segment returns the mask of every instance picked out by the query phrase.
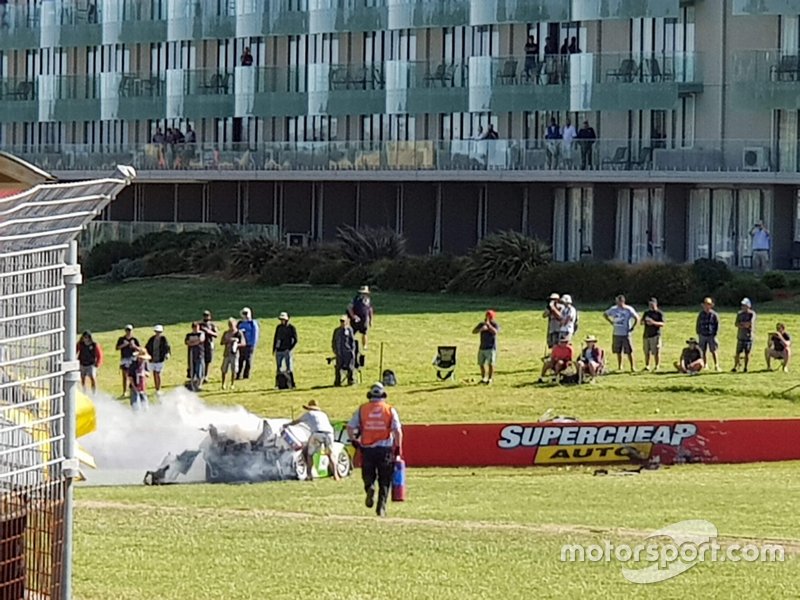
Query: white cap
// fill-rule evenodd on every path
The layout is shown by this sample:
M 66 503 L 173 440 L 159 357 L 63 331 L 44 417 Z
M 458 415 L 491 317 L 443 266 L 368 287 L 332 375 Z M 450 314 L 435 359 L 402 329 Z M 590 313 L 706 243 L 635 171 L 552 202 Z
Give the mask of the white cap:
M 745 297 L 741 300 L 740 304 L 744 306 L 751 307 L 752 307 L 752 303 L 751 303 L 750 299 Z
M 289 316 L 287 312 L 284 311 L 279 314 L 279 320 L 289 320 Z
M 132 330 L 134 329 L 132 324 L 127 324 L 124 329 L 127 330 Z
M 561 301 L 566 304 L 572 304 L 572 299 L 570 295 L 569 294 L 565 294 L 561 297 Z
M 252 314 L 252 312 L 250 308 L 249 307 L 245 307 L 241 310 L 241 314 L 243 315 L 247 315 L 248 316 Z
M 154 326 L 153 331 L 157 333 L 162 333 L 164 330 L 163 326 L 160 324 L 158 324 Z

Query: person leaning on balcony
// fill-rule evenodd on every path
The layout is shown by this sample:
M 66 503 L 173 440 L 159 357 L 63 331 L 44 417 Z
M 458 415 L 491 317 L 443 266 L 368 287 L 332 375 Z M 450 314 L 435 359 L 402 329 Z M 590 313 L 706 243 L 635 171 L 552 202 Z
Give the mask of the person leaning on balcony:
M 562 137 L 561 131 L 556 122 L 556 118 L 551 118 L 550 124 L 547 128 L 545 136 L 546 142 L 547 167 L 553 169 L 558 167 L 559 157 L 559 141 Z
M 524 47 L 525 57 L 525 63 L 524 72 L 526 79 L 530 81 L 533 77 L 538 83 L 539 75 L 539 46 L 533 36 L 529 36 Z
M 581 128 L 577 133 L 578 145 L 579 143 L 581 154 L 581 169 L 585 170 L 593 168 L 593 147 L 597 137 L 595 130 L 590 126 L 588 121 L 584 120 Z
M 254 61 L 254 60 L 249 47 L 245 47 L 242 55 L 240 61 L 242 66 L 252 66 Z
M 762 221 L 758 221 L 753 227 L 750 232 L 752 243 L 752 267 L 757 273 L 762 274 L 768 269 L 770 260 L 771 238 L 769 231 L 764 226 Z

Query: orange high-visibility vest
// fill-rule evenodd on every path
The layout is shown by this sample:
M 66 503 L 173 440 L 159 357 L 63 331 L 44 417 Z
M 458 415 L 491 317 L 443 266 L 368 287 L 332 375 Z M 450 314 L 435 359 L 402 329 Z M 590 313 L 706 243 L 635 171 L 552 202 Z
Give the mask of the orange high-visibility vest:
M 360 420 L 360 443 L 364 446 L 371 446 L 379 442 L 390 439 L 392 431 L 392 406 L 384 401 L 378 402 L 369 402 L 362 405 L 359 410 Z

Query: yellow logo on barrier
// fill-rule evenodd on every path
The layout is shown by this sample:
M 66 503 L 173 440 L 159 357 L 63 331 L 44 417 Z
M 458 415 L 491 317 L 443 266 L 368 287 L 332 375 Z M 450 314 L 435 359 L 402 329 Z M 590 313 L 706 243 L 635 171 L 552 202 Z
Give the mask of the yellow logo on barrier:
M 622 445 L 595 445 L 573 446 L 543 446 L 538 448 L 534 460 L 534 464 L 563 464 L 588 463 L 629 462 L 632 455 L 645 459 L 650 458 L 653 443 L 633 443 Z

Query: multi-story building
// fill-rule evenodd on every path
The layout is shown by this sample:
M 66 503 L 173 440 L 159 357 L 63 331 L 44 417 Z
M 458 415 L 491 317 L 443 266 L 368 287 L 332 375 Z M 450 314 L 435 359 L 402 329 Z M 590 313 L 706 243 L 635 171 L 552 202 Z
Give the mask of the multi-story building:
M 276 224 L 282 233 L 306 234 L 311 240 L 330 239 L 340 223 L 390 226 L 405 233 L 414 252 L 464 252 L 492 230 L 518 229 L 551 242 L 557 260 L 617 259 L 622 261 L 720 259 L 740 268 L 750 267 L 752 224 L 763 219 L 772 233 L 774 266 L 788 269 L 800 261 L 800 0 L 10 0 L 0 3 L 0 146 L 66 179 L 93 177 L 117 163 L 132 163 L 140 177 L 103 215 L 111 220 Z M 547 137 L 552 119 L 559 130 L 588 121 L 598 136 L 594 143 Z M 192 127 L 194 140 L 172 143 L 168 128 L 186 133 Z M 483 138 L 491 126 L 499 139 Z

